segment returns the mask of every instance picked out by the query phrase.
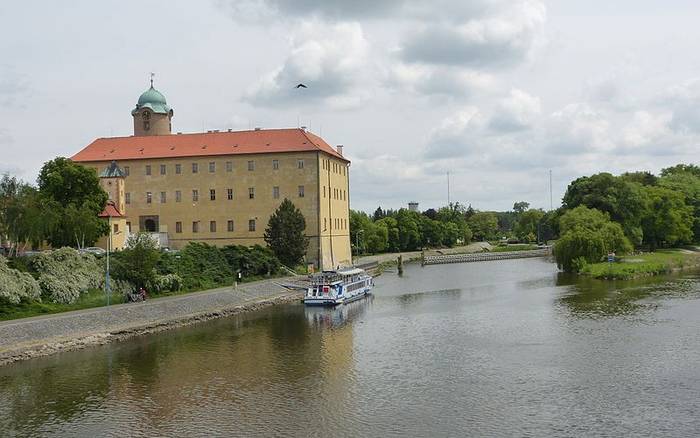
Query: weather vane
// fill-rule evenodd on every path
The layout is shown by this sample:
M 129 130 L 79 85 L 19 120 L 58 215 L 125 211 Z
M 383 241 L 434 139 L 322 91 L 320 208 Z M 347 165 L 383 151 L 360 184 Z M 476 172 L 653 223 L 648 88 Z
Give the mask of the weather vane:
M 153 83 L 155 75 L 155 73 L 151 72 L 150 75 L 150 81 L 151 87 L 153 87 Z

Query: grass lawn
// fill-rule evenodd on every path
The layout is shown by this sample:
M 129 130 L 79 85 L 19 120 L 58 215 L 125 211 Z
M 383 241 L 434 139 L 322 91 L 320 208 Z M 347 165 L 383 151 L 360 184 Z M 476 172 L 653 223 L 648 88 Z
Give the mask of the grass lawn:
M 682 250 L 672 249 L 667 250 L 661 250 L 651 253 L 646 253 L 639 255 L 633 255 L 622 257 L 617 262 L 611 263 L 604 262 L 587 265 L 581 272 L 581 274 L 600 279 L 629 279 L 637 277 L 663 274 L 689 267 L 700 266 L 700 253 L 694 253 Z
M 538 246 L 533 244 L 512 244 L 514 245 L 501 246 L 497 246 L 492 248 L 491 252 L 502 252 L 523 251 L 527 251 L 534 250 L 538 249 Z
M 42 302 L 21 303 L 15 305 L 7 303 L 0 305 L 0 321 L 42 315 L 103 306 L 107 303 L 104 291 L 94 289 L 83 295 L 73 304 L 61 304 Z M 109 304 L 118 304 L 124 302 L 124 297 L 117 294 L 113 294 Z

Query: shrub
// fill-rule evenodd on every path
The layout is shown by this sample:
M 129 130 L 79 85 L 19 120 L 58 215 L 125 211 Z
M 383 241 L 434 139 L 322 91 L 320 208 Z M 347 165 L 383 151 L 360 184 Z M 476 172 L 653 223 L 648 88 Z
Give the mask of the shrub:
M 280 268 L 280 262 L 273 252 L 270 248 L 257 245 L 250 247 L 234 245 L 223 247 L 221 250 L 229 266 L 230 272 L 236 272 L 240 271 L 242 275 L 247 277 L 254 276 L 265 276 L 277 273 Z
M 38 282 L 44 295 L 48 297 L 52 302 L 58 303 L 71 304 L 79 298 L 80 294 L 92 289 L 101 287 L 103 283 L 103 269 L 94 256 L 90 254 L 81 254 L 73 248 L 62 248 L 49 253 L 44 253 L 34 256 L 31 261 L 32 269 L 38 273 Z
M 156 293 L 163 292 L 170 292 L 179 291 L 182 287 L 183 282 L 181 277 L 176 274 L 168 274 L 164 275 L 160 275 L 156 276 L 155 280 L 148 289 Z
M 158 263 L 160 256 L 160 251 L 156 248 L 156 244 L 147 233 L 138 233 L 129 238 L 127 244 L 127 248 L 119 252 L 115 253 L 113 257 L 114 265 L 113 269 L 115 278 L 125 281 L 127 281 L 137 287 L 146 287 L 154 283 L 156 279 L 156 273 L 155 269 Z
M 4 300 L 13 304 L 17 304 L 22 301 L 31 301 L 35 300 L 40 301 L 41 291 L 39 284 L 31 275 L 9 267 L 6 259 L 0 255 L 0 300 Z
M 185 289 L 194 290 L 213 288 L 228 284 L 232 284 L 233 280 L 233 274 L 231 268 L 228 263 L 221 250 L 214 246 L 204 243 L 190 242 L 178 253 L 177 273 L 183 280 L 182 285 Z

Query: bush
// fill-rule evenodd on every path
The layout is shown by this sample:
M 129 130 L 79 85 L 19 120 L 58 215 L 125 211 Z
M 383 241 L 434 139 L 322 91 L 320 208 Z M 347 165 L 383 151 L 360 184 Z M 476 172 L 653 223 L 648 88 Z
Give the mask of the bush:
M 40 301 L 41 293 L 41 289 L 38 282 L 29 274 L 9 267 L 6 259 L 0 255 L 0 299 L 16 305 L 22 301 Z
M 157 248 L 155 243 L 147 233 L 139 233 L 129 238 L 127 242 L 127 248 L 113 255 L 113 270 L 115 278 L 131 283 L 136 287 L 147 287 L 156 281 L 156 273 L 155 269 L 158 263 L 161 254 Z
M 32 269 L 38 273 L 38 281 L 43 295 L 48 297 L 51 302 L 69 304 L 73 303 L 79 298 L 80 294 L 94 288 L 100 288 L 103 284 L 103 269 L 92 254 L 81 254 L 73 248 L 62 248 L 49 253 L 44 253 L 34 256 L 31 261 Z
M 176 274 L 168 274 L 164 275 L 160 275 L 156 276 L 155 280 L 148 289 L 156 293 L 165 292 L 172 292 L 179 291 L 182 287 L 183 282 L 181 277 Z
M 223 247 L 221 250 L 232 272 L 236 272 L 240 271 L 242 275 L 246 277 L 257 276 L 266 276 L 277 273 L 280 268 L 280 262 L 271 249 L 257 245 L 250 247 L 234 245 Z
M 204 243 L 190 242 L 178 253 L 177 273 L 183 280 L 182 285 L 185 289 L 192 290 L 198 290 L 218 287 L 233 283 L 233 273 L 222 251 L 217 247 Z

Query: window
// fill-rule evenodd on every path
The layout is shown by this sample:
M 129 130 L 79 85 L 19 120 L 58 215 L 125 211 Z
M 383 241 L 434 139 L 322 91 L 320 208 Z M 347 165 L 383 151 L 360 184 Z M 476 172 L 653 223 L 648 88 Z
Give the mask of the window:
M 130 174 L 130 167 L 128 166 L 126 166 L 123 168 L 125 176 L 129 176 Z
M 197 202 L 198 200 L 198 191 L 197 189 L 193 189 L 192 192 L 192 198 L 193 202 Z
M 126 192 L 128 193 L 125 193 L 125 202 L 127 205 L 131 203 L 131 197 L 130 192 Z
M 303 159 L 299 159 L 297 162 L 298 169 L 303 169 L 304 167 L 304 161 Z
M 198 163 L 192 163 L 192 173 L 194 174 L 198 173 Z
M 277 159 L 273 160 L 272 161 L 272 166 L 273 170 L 278 170 L 279 168 L 279 160 L 275 160 Z
M 249 171 L 254 171 L 255 167 L 255 162 L 251 160 L 249 161 L 248 162 L 247 167 Z
M 181 190 L 180 192 L 179 190 L 175 192 L 175 197 L 176 202 L 181 202 Z
M 304 186 L 302 185 L 300 186 L 298 186 L 298 196 L 302 198 L 304 197 Z
M 250 187 L 249 190 L 249 199 L 254 199 L 255 195 L 255 189 L 252 187 Z
M 160 175 L 166 175 L 166 166 L 165 164 L 161 164 L 160 167 Z
M 216 199 L 216 190 L 214 189 L 210 189 L 210 199 L 211 201 L 215 201 Z
M 210 232 L 215 233 L 216 231 L 216 221 L 210 221 Z
M 146 165 L 145 168 L 145 174 L 147 175 L 151 175 L 151 165 Z
M 233 232 L 234 230 L 234 221 L 232 220 L 228 220 L 227 223 L 227 231 L 229 232 Z
M 324 218 L 324 231 L 327 230 L 327 218 Z
M 146 200 L 147 204 L 151 204 L 152 202 L 152 193 L 150 192 L 146 192 Z
M 323 186 L 323 196 L 325 199 L 326 195 L 326 188 L 327 187 Z
M 228 190 L 227 188 L 227 199 L 229 200 L 233 200 L 233 189 L 229 188 Z
M 166 203 L 166 192 L 160 192 L 160 203 Z
M 210 173 L 214 173 L 216 169 L 216 163 L 214 162 L 209 162 L 209 171 Z
M 114 233 L 118 233 L 119 231 L 119 226 L 118 224 L 114 224 L 113 227 L 113 231 Z
M 130 234 L 131 230 L 131 222 L 126 222 L 126 229 Z
M 250 232 L 254 232 L 256 228 L 256 223 L 255 219 L 251 219 L 250 221 L 249 219 L 249 230 Z
M 175 225 L 176 233 L 182 233 L 182 222 L 177 221 Z
M 194 233 L 198 233 L 199 231 L 199 221 L 193 221 L 192 224 L 192 232 Z
M 175 164 L 175 173 L 177 174 L 181 174 L 182 168 L 181 164 Z
M 278 199 L 280 195 L 279 187 L 278 186 L 274 186 L 276 187 L 273 187 L 273 197 L 274 199 Z
M 228 172 L 232 172 L 233 170 L 233 163 L 231 161 L 227 161 L 226 164 L 226 171 Z

